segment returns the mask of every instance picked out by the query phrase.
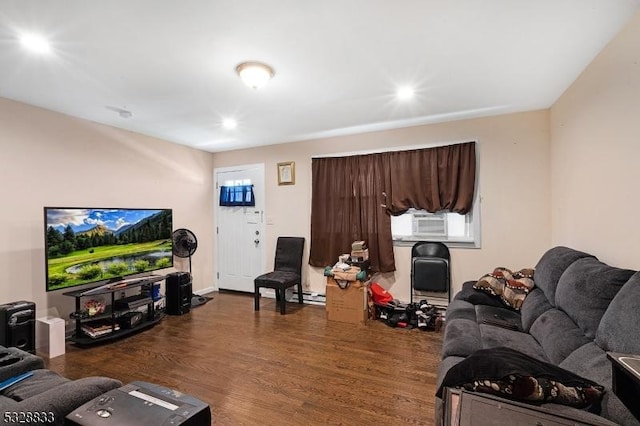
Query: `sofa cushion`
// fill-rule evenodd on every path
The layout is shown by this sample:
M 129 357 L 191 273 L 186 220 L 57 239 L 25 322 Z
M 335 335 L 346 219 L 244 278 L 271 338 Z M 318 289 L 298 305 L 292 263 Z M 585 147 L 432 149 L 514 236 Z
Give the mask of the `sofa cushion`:
M 609 351 L 632 354 L 640 354 L 640 339 L 636 337 L 640 335 L 640 272 L 638 272 L 622 287 L 608 307 L 601 320 L 597 330 L 595 342 L 604 350 Z M 634 339 L 629 337 L 634 335 Z
M 19 382 L 11 386 L 1 393 L 5 396 L 11 398 L 16 401 L 22 401 L 39 394 L 45 391 L 70 381 L 69 379 L 63 377 L 52 371 L 44 369 L 39 369 L 37 370 L 33 370 L 33 376 Z
M 448 306 L 446 312 L 446 318 L 447 322 L 457 319 L 465 319 L 476 322 L 476 314 L 475 305 L 468 302 L 462 300 L 456 299 L 451 302 Z
M 566 312 L 587 337 L 593 340 L 602 317 L 616 294 L 636 271 L 613 267 L 603 263 L 594 258 L 583 258 L 576 261 L 567 268 L 560 278 L 557 286 L 555 298 L 556 306 Z
M 461 319 L 457 319 L 451 320 L 447 317 L 442 349 L 442 358 L 450 356 L 457 356 L 464 357 L 482 348 L 479 327 L 475 320 Z
M 479 326 L 481 337 L 481 341 L 482 349 L 487 349 L 499 347 L 504 347 L 518 351 L 536 359 L 547 362 L 549 361 L 540 345 L 530 334 L 490 325 L 480 324 Z
M 121 382 L 116 380 L 104 377 L 86 377 L 75 380 L 66 382 L 25 400 L 20 403 L 20 411 L 43 411 L 53 413 L 55 420 L 55 425 L 65 425 L 64 417 L 81 405 L 111 390 L 122 386 Z
M 558 246 L 547 251 L 538 262 L 535 268 L 535 285 L 543 291 L 549 302 L 552 306 L 556 306 L 555 299 L 556 287 L 561 276 L 568 267 L 577 260 L 586 257 L 594 257 L 592 255 L 562 246 Z
M 534 288 L 525 299 L 521 311 L 521 319 L 522 329 L 527 332 L 529 331 L 534 321 L 546 311 L 552 308 L 552 307 L 541 288 Z
M 43 359 L 14 347 L 6 348 L 0 345 L 0 381 L 3 381 L 29 371 L 45 368 Z
M 567 314 L 557 308 L 552 308 L 541 315 L 533 324 L 530 330 L 531 335 L 540 343 L 549 360 L 553 363 L 558 364 L 561 362 L 577 348 L 587 343 L 591 342 Z
M 606 352 L 599 347 L 593 342 L 591 342 L 577 349 L 562 362 L 558 366 L 571 371 L 580 376 L 587 378 L 604 386 L 607 390 L 602 402 L 602 409 L 600 415 L 621 425 L 640 425 L 638 421 L 624 405 L 615 395 L 612 390 L 612 367 L 610 362 L 606 356 Z
M 13 399 L 0 395 L 0 412 L 3 413 L 10 411 L 18 411 L 20 406 L 18 402 L 13 400 Z

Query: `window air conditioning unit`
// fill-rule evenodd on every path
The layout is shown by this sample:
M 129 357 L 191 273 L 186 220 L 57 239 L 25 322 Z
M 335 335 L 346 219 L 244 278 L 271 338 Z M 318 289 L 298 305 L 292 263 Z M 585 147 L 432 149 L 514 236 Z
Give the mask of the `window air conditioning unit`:
M 433 214 L 425 213 L 417 213 L 413 215 L 413 236 L 436 237 L 447 237 L 447 215 L 444 213 L 437 213 Z

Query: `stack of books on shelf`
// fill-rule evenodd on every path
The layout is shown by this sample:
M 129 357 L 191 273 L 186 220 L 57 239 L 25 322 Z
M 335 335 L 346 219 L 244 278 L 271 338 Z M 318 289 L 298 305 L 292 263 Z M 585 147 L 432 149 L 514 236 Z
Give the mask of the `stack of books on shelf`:
M 83 324 L 81 328 L 83 332 L 92 338 L 97 338 L 111 333 L 120 329 L 118 323 L 113 326 L 112 322 L 107 320 L 108 321 L 95 321 L 88 323 Z
M 361 262 L 369 259 L 369 253 L 365 241 L 355 241 L 352 243 L 351 254 L 351 261 Z

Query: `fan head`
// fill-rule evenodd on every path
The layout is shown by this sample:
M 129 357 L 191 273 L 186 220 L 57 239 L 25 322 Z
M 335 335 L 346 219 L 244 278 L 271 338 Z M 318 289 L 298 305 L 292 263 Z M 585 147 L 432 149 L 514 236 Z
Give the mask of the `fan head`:
M 195 252 L 197 248 L 197 239 L 193 232 L 185 228 L 181 228 L 174 231 L 172 235 L 173 245 L 173 254 L 178 257 L 184 258 L 191 257 Z

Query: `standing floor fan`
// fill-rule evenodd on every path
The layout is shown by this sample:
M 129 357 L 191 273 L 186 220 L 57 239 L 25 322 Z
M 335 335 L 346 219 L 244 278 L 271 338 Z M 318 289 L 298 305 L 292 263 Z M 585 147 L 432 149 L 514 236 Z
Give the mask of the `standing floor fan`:
M 172 239 L 173 243 L 172 247 L 174 255 L 181 258 L 189 258 L 189 274 L 191 275 L 192 266 L 191 265 L 191 256 L 195 253 L 198 244 L 196 236 L 189 229 L 181 228 L 174 231 L 172 235 Z
M 189 258 L 189 272 L 190 280 L 192 273 L 191 256 L 195 253 L 198 244 L 196 236 L 189 229 L 181 228 L 174 231 L 172 235 L 173 245 L 173 254 L 178 257 L 183 258 Z M 191 294 L 191 308 L 199 306 L 207 302 L 210 298 Z

